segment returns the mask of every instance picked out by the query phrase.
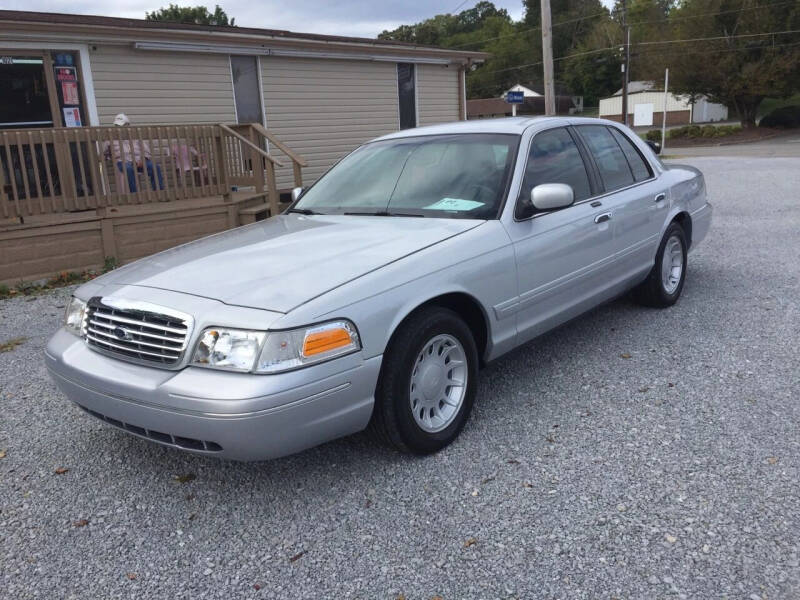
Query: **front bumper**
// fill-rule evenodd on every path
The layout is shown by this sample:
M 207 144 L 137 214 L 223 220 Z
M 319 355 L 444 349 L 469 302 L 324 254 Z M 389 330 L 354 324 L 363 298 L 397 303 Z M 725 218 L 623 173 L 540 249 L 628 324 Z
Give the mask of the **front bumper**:
M 57 385 L 68 398 L 92 414 L 134 435 L 193 452 L 236 460 L 262 460 L 291 454 L 364 429 L 370 420 L 382 356 L 364 359 L 357 353 L 307 368 L 275 375 L 253 375 L 193 367 L 172 371 L 137 365 L 105 356 L 90 349 L 83 340 L 62 329 L 51 338 L 45 351 L 46 365 Z

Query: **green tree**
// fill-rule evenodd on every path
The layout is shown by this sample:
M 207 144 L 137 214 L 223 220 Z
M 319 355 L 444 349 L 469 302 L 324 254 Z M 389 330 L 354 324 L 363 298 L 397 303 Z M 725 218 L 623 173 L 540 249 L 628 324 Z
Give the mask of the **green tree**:
M 572 58 L 568 58 L 562 62 L 561 77 L 563 81 L 573 93 L 584 97 L 584 107 L 595 107 L 599 105 L 599 100 L 614 93 L 621 86 L 621 55 L 619 51 L 620 25 L 609 18 L 596 21 L 593 27 L 574 49 Z
M 800 4 L 776 0 L 682 0 L 679 6 L 669 13 L 669 34 L 661 39 L 690 40 L 713 38 L 709 40 L 667 44 L 651 44 L 643 53 L 653 64 L 670 67 L 670 86 L 674 91 L 695 97 L 702 94 L 735 110 L 745 128 L 754 126 L 759 104 L 766 97 L 786 97 L 800 89 L 800 37 L 797 33 L 764 35 L 759 34 L 800 29 Z
M 210 12 L 205 6 L 183 7 L 175 4 L 171 4 L 167 7 L 163 7 L 155 11 L 146 13 L 145 19 L 149 21 L 159 21 L 221 26 L 235 26 L 234 22 L 235 18 L 229 18 L 225 11 L 218 5 L 216 5 L 214 12 Z

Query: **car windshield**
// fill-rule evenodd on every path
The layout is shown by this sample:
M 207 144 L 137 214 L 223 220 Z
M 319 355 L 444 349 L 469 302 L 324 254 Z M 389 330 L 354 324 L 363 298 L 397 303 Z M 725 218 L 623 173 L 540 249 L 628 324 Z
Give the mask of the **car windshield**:
M 391 216 L 412 216 L 487 219 L 497 218 L 511 173 L 519 137 L 514 135 L 490 134 L 459 134 L 455 135 L 423 136 L 386 140 L 366 144 L 346 157 L 303 194 L 291 211 L 312 214 L 361 214 Z

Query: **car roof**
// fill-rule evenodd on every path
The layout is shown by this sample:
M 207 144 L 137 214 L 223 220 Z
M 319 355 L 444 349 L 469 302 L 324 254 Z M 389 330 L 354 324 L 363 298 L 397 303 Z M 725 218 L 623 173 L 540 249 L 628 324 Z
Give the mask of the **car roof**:
M 475 133 L 488 133 L 521 135 L 525 130 L 534 125 L 560 124 L 564 125 L 573 124 L 611 124 L 619 127 L 619 123 L 597 118 L 557 116 L 550 117 L 542 116 L 535 117 L 512 117 L 489 119 L 480 119 L 454 122 L 402 130 L 379 137 L 377 140 L 393 139 L 426 135 L 437 135 Z

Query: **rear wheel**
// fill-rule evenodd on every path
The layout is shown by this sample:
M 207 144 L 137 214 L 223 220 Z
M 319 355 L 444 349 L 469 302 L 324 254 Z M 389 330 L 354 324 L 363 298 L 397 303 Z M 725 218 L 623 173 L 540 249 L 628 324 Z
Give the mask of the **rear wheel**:
M 408 318 L 394 336 L 385 354 L 370 427 L 381 440 L 403 451 L 418 454 L 426 454 L 438 451 L 456 438 L 468 419 L 475 398 L 478 358 L 476 346 L 470 329 L 455 312 L 441 307 L 426 307 Z
M 680 296 L 685 282 L 687 261 L 687 245 L 685 233 L 680 224 L 673 222 L 668 227 L 661 241 L 656 257 L 655 263 L 646 280 L 634 290 L 634 296 L 637 301 L 647 306 L 663 308 L 673 305 Z

